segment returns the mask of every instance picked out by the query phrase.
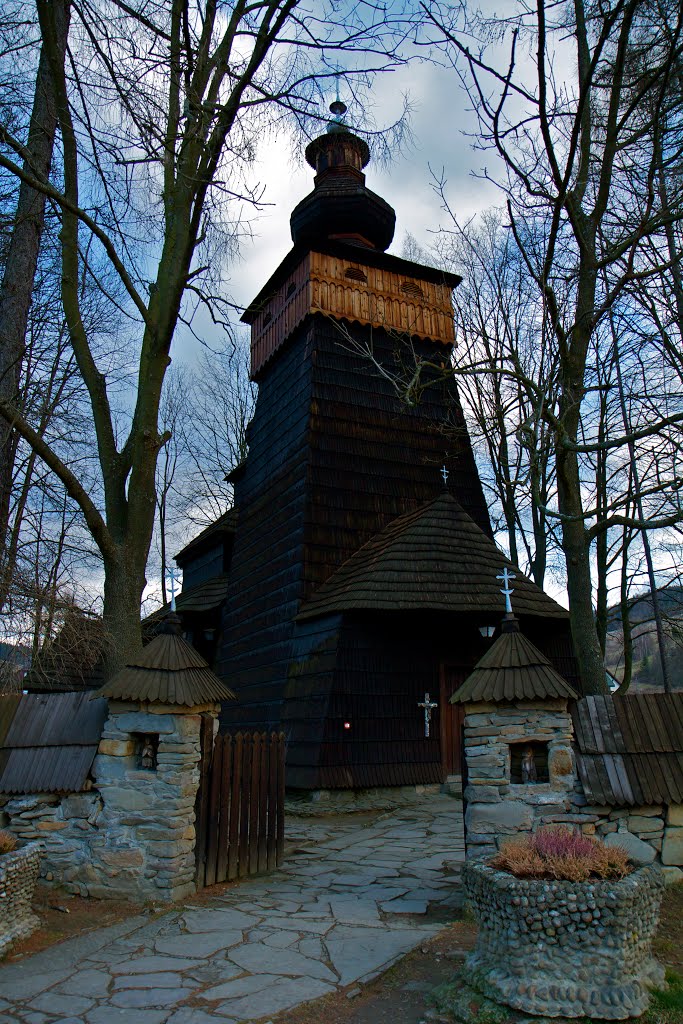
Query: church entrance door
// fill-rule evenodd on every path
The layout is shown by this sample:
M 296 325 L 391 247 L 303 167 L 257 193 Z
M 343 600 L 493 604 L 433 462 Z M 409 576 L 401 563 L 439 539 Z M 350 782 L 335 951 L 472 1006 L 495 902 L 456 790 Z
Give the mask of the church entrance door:
M 442 766 L 444 782 L 449 776 L 461 774 L 462 748 L 462 737 L 464 718 L 464 710 L 461 704 L 449 704 L 450 698 L 464 680 L 467 674 L 460 666 L 443 661 L 440 666 L 440 686 L 439 709 Z

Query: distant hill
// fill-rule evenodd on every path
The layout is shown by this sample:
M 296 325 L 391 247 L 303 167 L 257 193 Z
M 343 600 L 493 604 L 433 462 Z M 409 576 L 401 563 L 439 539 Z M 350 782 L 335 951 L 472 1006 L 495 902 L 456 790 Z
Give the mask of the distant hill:
M 662 686 L 661 660 L 655 626 L 651 592 L 647 592 L 634 600 L 629 609 L 629 619 L 633 632 L 633 672 L 631 688 L 636 691 L 660 690 Z M 683 586 L 669 586 L 657 590 L 666 638 L 665 650 L 670 679 L 674 688 L 683 690 Z M 620 606 L 613 606 L 608 613 L 608 632 L 606 650 L 606 664 L 608 669 L 620 681 L 623 675 L 623 639 Z

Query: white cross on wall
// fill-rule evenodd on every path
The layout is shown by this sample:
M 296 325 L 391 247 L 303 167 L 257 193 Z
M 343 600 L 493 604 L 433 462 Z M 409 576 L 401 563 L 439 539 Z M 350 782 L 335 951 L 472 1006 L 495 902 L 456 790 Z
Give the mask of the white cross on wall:
M 422 702 L 417 702 L 417 706 L 424 709 L 425 729 L 425 737 L 429 737 L 430 733 L 430 725 L 432 710 L 439 706 L 436 702 L 431 701 L 429 692 L 425 692 L 424 701 Z
M 495 578 L 504 582 L 504 586 L 500 591 L 505 597 L 505 607 L 506 613 L 512 613 L 512 608 L 510 598 L 514 591 L 514 589 L 510 587 L 510 582 L 517 578 L 514 574 L 509 572 L 508 568 L 504 567 L 502 573 L 497 575 Z

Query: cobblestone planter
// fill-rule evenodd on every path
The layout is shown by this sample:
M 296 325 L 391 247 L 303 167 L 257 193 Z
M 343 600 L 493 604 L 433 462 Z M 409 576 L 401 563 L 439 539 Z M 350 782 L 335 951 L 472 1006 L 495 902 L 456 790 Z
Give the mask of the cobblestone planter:
M 39 874 L 42 845 L 38 842 L 34 842 L 9 853 L 0 855 L 0 957 L 4 955 L 14 942 L 29 935 L 38 927 L 39 921 L 32 909 L 32 901 L 36 883 Z
M 662 871 L 656 866 L 643 867 L 623 879 L 580 882 L 521 879 L 480 862 L 470 860 L 463 869 L 464 885 L 479 927 L 477 946 L 465 964 L 470 983 L 484 995 L 527 1013 L 550 1016 L 623 1019 L 643 1014 L 648 1002 L 648 986 L 663 983 L 663 970 L 651 957 L 650 944 L 657 925 L 663 885 Z

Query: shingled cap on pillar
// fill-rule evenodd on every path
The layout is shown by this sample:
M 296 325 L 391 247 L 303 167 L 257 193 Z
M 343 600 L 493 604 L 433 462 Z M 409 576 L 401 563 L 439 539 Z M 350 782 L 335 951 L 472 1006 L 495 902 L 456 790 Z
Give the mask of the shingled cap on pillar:
M 509 612 L 503 619 L 501 634 L 477 664 L 470 675 L 450 699 L 451 703 L 508 702 L 556 699 L 577 699 L 578 695 L 572 687 L 557 671 L 546 656 L 520 632 L 518 619 Z
M 179 635 L 180 617 L 171 612 L 165 619 L 158 635 L 134 657 L 108 682 L 94 693 L 93 697 L 106 697 L 113 700 L 147 702 L 192 707 L 237 699 L 235 694 L 212 670 L 198 652 Z

